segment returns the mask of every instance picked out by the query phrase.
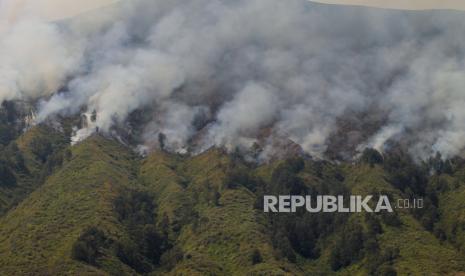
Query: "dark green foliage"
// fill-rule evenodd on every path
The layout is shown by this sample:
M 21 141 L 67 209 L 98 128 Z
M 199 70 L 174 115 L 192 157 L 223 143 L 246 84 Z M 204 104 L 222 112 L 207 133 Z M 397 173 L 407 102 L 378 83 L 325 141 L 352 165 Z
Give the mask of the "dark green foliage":
M 17 181 L 16 176 L 14 172 L 21 173 L 25 172 L 26 170 L 23 157 L 16 144 L 12 143 L 6 147 L 0 146 L 0 186 L 12 186 L 16 185 Z
M 224 183 L 225 187 L 229 189 L 233 189 L 239 186 L 243 186 L 255 193 L 258 187 L 263 186 L 263 183 L 261 179 L 251 174 L 249 170 L 245 167 L 240 167 L 234 166 L 236 167 L 229 168 L 226 173 L 226 177 Z
M 402 225 L 402 223 L 396 212 L 382 212 L 381 215 L 381 219 L 383 223 L 389 226 L 396 227 L 398 227 Z
M 43 126 L 38 126 L 31 129 L 27 132 L 17 141 L 12 141 L 6 146 L 0 145 L 0 215 L 9 210 L 16 205 L 31 193 L 34 189 L 43 184 L 45 179 L 51 174 L 54 168 L 61 167 L 62 163 L 58 153 L 65 145 L 65 140 L 62 134 Z M 38 160 L 33 152 L 35 149 L 32 141 L 39 136 L 51 141 L 55 141 L 56 146 L 52 148 L 50 153 L 47 153 L 47 160 Z M 54 156 L 49 160 L 48 156 Z M 22 145 L 19 148 L 18 144 Z
M 380 251 L 379 249 L 371 254 L 368 255 L 368 260 L 367 269 L 370 275 L 380 275 L 393 276 L 398 275 L 393 267 L 395 259 L 398 258 L 400 253 L 398 248 L 389 247 Z
M 110 150 L 108 160 L 92 154 L 95 148 L 102 147 L 100 143 L 84 154 L 78 152 L 79 148 L 53 150 L 41 165 L 28 150 L 30 136 L 20 141 L 24 155 L 14 146 L 0 149 L 5 166 L 21 180 L 24 164 L 38 166 L 31 171 L 45 170 L 63 178 L 48 178 L 55 186 L 46 185 L 67 202 L 57 205 L 53 196 L 32 199 L 48 198 L 39 205 L 26 201 L 29 205 L 21 204 L 15 214 L 21 216 L 35 208 L 39 209 L 46 205 L 62 209 L 71 198 L 65 194 L 86 183 L 77 182 L 61 184 L 77 170 L 71 170 L 63 174 L 82 154 L 85 158 L 79 163 L 80 167 L 87 163 L 89 157 L 96 160 L 91 171 L 105 163 L 122 162 L 135 169 L 118 177 L 97 178 L 99 184 L 111 182 L 111 191 L 104 191 L 108 186 L 93 184 L 86 187 L 85 197 L 67 211 L 75 212 L 63 221 L 68 233 L 75 233 L 77 226 L 71 222 L 79 217 L 77 204 L 86 203 L 86 226 L 103 217 L 98 228 L 86 230 L 73 245 L 72 240 L 64 248 L 72 248 L 72 255 L 75 259 L 97 267 L 93 268 L 67 260 L 63 264 L 71 263 L 76 273 L 85 274 L 84 269 L 112 274 L 120 268 L 132 267 L 134 274 L 153 275 L 192 273 L 219 275 L 273 273 L 278 274 L 331 275 L 331 269 L 347 274 L 346 267 L 350 273 L 366 275 L 396 275 L 396 269 L 411 265 L 414 273 L 419 271 L 415 263 L 416 257 L 407 252 L 419 245 L 432 250 L 429 256 L 419 256 L 419 264 L 432 263 L 434 258 L 458 263 L 453 247 L 448 244 L 461 235 L 461 221 L 449 227 L 451 223 L 440 219 L 445 193 L 453 192 L 461 186 L 455 176 L 423 174 L 424 166 L 414 164 L 399 178 L 410 179 L 409 171 L 420 172 L 428 180 L 423 190 L 409 183 L 404 185 L 403 192 L 392 187 L 383 177 L 387 176 L 390 181 L 397 177 L 394 167 L 404 170 L 402 166 L 389 163 L 390 169 L 388 173 L 381 171 L 387 164 L 377 165 L 375 169 L 359 164 L 339 164 L 295 158 L 256 168 L 236 158 L 232 162 L 227 155 L 201 157 L 212 165 L 212 172 L 190 173 L 206 166 L 200 162 L 183 163 L 182 158 L 176 157 L 171 160 L 152 158 L 153 164 L 143 169 L 156 171 L 146 179 L 156 179 L 155 183 L 137 183 L 137 171 L 144 171 L 118 151 Z M 395 198 L 408 194 L 416 195 L 417 190 L 424 192 L 425 206 L 435 207 L 402 212 L 373 214 L 308 213 L 302 208 L 295 213 L 267 214 L 250 208 L 255 199 L 257 208 L 264 194 L 343 195 L 363 193 L 378 194 L 392 194 Z M 49 239 L 47 246 L 51 248 L 57 239 L 48 232 L 61 227 L 51 227 L 55 221 L 62 222 L 61 211 L 53 216 L 30 216 L 7 229 L 17 229 L 29 221 L 39 220 L 43 225 L 24 229 L 34 233 L 34 227 L 41 230 L 33 236 L 41 238 L 45 236 Z M 29 237 L 23 234 L 14 236 L 6 242 L 3 251 L 6 256 L 10 245 L 22 249 L 30 247 L 22 261 L 34 258 L 40 262 L 41 256 L 31 254 L 36 246 L 33 242 L 22 243 L 18 237 Z M 106 207 L 116 191 L 120 193 L 113 202 L 113 211 L 103 208 L 93 217 L 92 208 L 103 206 L 95 202 L 102 199 Z M 413 221 L 412 215 L 445 242 L 440 244 Z M 54 261 L 64 255 L 61 251 L 52 253 Z M 8 255 L 9 263 L 14 263 L 19 254 Z M 176 183 L 184 180 L 189 184 L 180 188 Z M 220 273 L 211 268 L 217 266 L 224 268 Z M 114 166 L 103 166 L 105 172 L 110 171 Z M 48 254 L 46 246 L 39 254 Z M 437 266 L 449 272 L 449 266 Z M 403 255 L 400 259 L 398 247 L 402 248 Z M 99 196 L 102 191 L 111 196 Z M 161 207 L 158 211 L 154 198 Z M 227 181 L 221 182 L 225 173 Z M 162 153 L 164 159 L 170 153 Z M 423 271 L 434 270 L 430 266 Z
M 4 124 L 0 124 L 0 144 L 5 145 L 6 145 L 15 138 L 16 134 L 16 133 L 12 127 L 8 125 Z
M 434 227 L 434 224 L 440 219 L 438 209 L 428 197 L 423 199 L 424 201 L 424 208 L 419 208 L 411 209 L 413 214 L 421 223 L 428 231 L 433 231 Z
M 426 186 L 427 186 L 428 170 L 425 168 L 415 163 L 409 155 L 403 152 L 395 152 L 393 153 L 389 153 L 385 156 L 384 163 L 384 169 L 388 172 L 389 176 L 389 182 L 393 184 L 397 188 L 408 193 L 411 193 L 415 195 L 424 195 Z
M 291 162 L 285 162 L 279 166 L 273 171 L 271 181 L 267 189 L 268 193 L 277 195 L 282 194 L 298 195 L 305 193 L 306 188 L 302 180 L 296 175 L 299 167 L 291 166 L 294 164 Z
M 50 141 L 44 136 L 36 136 L 31 142 L 30 147 L 31 145 L 31 152 L 35 155 L 37 159 L 44 163 L 46 162 L 48 156 L 52 154 L 53 149 L 51 141 Z
M 65 148 L 67 149 L 55 151 L 50 154 L 49 155 L 46 160 L 42 169 L 41 174 L 39 178 L 41 182 L 45 181 L 45 178 L 53 173 L 54 170 L 62 166 L 65 161 L 65 156 L 66 152 L 70 152 L 68 148 Z
M 319 249 L 316 245 L 319 238 L 321 234 L 320 230 L 326 230 L 326 225 L 322 225 L 325 221 L 326 216 L 320 214 L 316 214 L 312 217 L 311 215 L 307 214 L 301 218 L 293 223 L 289 223 L 290 227 L 288 236 L 291 244 L 295 251 L 301 255 L 306 258 L 314 259 L 319 257 L 320 253 Z M 328 221 L 332 221 L 330 218 Z
M 141 254 L 146 257 L 154 264 L 158 264 L 161 256 L 164 252 L 170 248 L 166 238 L 159 234 L 154 225 L 148 224 L 142 228 L 142 231 L 140 231 L 141 237 L 140 241 L 138 242 L 141 250 Z
M 115 211 L 117 212 L 120 220 L 127 222 L 132 225 L 143 224 L 153 224 L 155 217 L 154 212 L 155 206 L 153 202 L 153 198 L 149 194 L 145 192 L 135 191 L 129 191 L 131 192 L 124 193 L 115 199 L 114 204 Z
M 431 157 L 427 162 L 427 166 L 431 169 L 433 173 L 439 175 L 444 174 L 452 174 L 453 170 L 451 160 L 443 160 L 443 159 L 440 153 L 438 152 L 435 157 Z
M 155 227 L 155 206 L 153 202 L 153 197 L 148 193 L 141 191 L 128 191 L 120 195 L 114 202 L 114 208 L 120 220 L 126 227 L 130 235 L 130 239 L 119 243 L 116 248 L 116 253 L 120 260 L 134 269 L 138 272 L 143 273 L 150 272 L 154 266 L 159 266 L 160 258 L 164 252 L 171 248 L 171 246 L 168 241 L 166 232 L 160 234 Z
M 260 251 L 258 249 L 254 249 L 256 250 L 253 250 L 251 258 L 253 266 L 254 265 L 262 262 L 262 257 Z
M 5 101 L 0 105 L 0 145 L 7 145 L 17 137 L 20 133 L 22 126 L 17 124 L 17 120 L 19 115 L 13 102 Z
M 398 274 L 392 265 L 385 265 L 387 264 L 383 265 L 378 269 L 374 275 L 385 276 L 395 276 Z
M 116 255 L 121 261 L 135 270 L 140 273 L 145 273 L 150 272 L 153 268 L 152 264 L 146 260 L 143 255 L 139 252 L 138 246 L 131 240 L 125 240 L 116 244 Z
M 296 263 L 297 259 L 296 255 L 288 240 L 287 234 L 283 228 L 284 227 L 276 227 L 272 237 L 273 246 L 277 249 L 280 254 L 281 255 L 277 257 L 282 257 L 286 258 L 289 262 L 294 263 Z
M 160 259 L 160 264 L 168 270 L 171 270 L 174 266 L 175 268 L 176 264 L 182 260 L 184 255 L 180 247 L 178 246 L 174 246 L 163 254 Z
M 305 171 L 319 178 L 326 179 L 332 181 L 334 181 L 341 182 L 345 180 L 345 178 L 344 174 L 339 167 L 327 161 L 318 160 L 318 161 L 307 162 L 305 169 Z M 338 186 L 341 187 L 340 183 Z
M 16 183 L 16 178 L 12 171 L 6 163 L 5 161 L 0 160 L 0 186 L 14 186 Z
M 77 260 L 96 266 L 98 263 L 98 258 L 102 256 L 102 248 L 107 247 L 113 242 L 106 237 L 103 231 L 95 227 L 90 227 L 82 234 L 74 244 L 72 250 L 72 257 Z
M 24 162 L 24 158 L 16 143 L 11 143 L 6 147 L 4 147 L 0 146 L 0 160 L 2 161 L 13 170 L 17 172 L 24 172 L 26 169 Z
M 359 225 L 350 226 L 344 227 L 340 236 L 336 243 L 330 256 L 330 262 L 331 268 L 335 271 L 348 266 L 353 263 L 361 259 L 363 255 L 363 251 L 364 237 L 362 229 Z
M 369 234 L 374 235 L 382 234 L 383 232 L 382 226 L 379 220 L 376 216 L 371 213 L 366 213 L 365 217 L 365 221 L 368 229 L 367 229 Z
M 286 160 L 285 165 L 290 171 L 294 173 L 298 173 L 304 169 L 305 165 L 304 159 L 300 157 L 296 157 L 294 158 L 290 158 Z
M 369 233 L 364 242 L 364 249 L 367 255 L 369 256 L 378 254 L 379 248 L 378 240 L 377 240 L 376 236 L 374 236 L 370 235 Z
M 365 222 L 367 226 L 367 231 L 364 235 L 364 253 L 367 260 L 367 269 L 370 275 L 396 275 L 396 271 L 392 267 L 394 261 L 399 255 L 399 249 L 395 248 L 388 247 L 382 249 L 378 243 L 378 236 L 382 234 L 383 230 L 380 222 L 378 216 L 368 212 L 365 216 Z
M 196 200 L 201 200 L 206 203 L 210 205 L 216 206 L 220 206 L 220 201 L 221 195 L 218 190 L 218 187 L 213 186 L 211 182 L 207 180 L 203 183 L 202 187 L 198 190 L 197 191 L 195 195 L 196 196 Z M 187 214 L 182 214 L 179 218 L 180 219 L 184 219 L 185 215 Z M 225 186 L 227 185 L 231 186 L 231 184 L 225 184 Z
M 160 132 L 158 135 L 158 139 L 159 145 L 161 150 L 164 150 L 165 148 L 166 135 Z
M 321 253 L 321 249 L 318 244 L 319 240 L 329 235 L 335 231 L 338 225 L 343 223 L 347 217 L 343 214 L 329 213 L 309 213 L 302 209 L 298 212 L 289 214 L 270 214 L 270 220 L 273 230 L 273 238 L 274 246 L 278 249 L 291 261 L 295 259 L 295 253 L 297 253 L 305 258 L 312 259 L 318 258 Z M 288 160 L 277 167 L 273 172 L 271 177 L 271 181 L 266 187 L 264 194 L 283 195 L 289 194 L 294 195 L 321 195 L 325 194 L 344 195 L 349 194 L 342 182 L 344 178 L 342 174 L 339 170 L 333 168 L 331 164 L 322 162 L 311 162 L 309 170 L 313 170 L 317 166 L 322 181 L 315 183 L 305 183 L 303 179 L 298 175 L 305 168 L 301 158 Z M 255 203 L 259 207 L 263 204 Z
M 215 191 L 214 194 L 213 198 L 213 202 L 215 206 L 220 206 L 220 202 L 221 194 L 217 191 Z
M 383 156 L 376 150 L 374 149 L 368 148 L 364 150 L 361 157 L 360 156 L 360 161 L 363 163 L 370 164 L 368 165 L 373 166 L 377 164 L 382 164 L 384 160 Z
M 97 113 L 95 109 L 92 113 L 90 118 L 91 122 L 95 122 L 97 118 Z
M 9 157 L 7 160 L 14 169 L 19 172 L 26 172 L 27 170 L 25 164 L 24 158 L 16 143 L 13 142 L 8 145 L 3 152 L 4 157 Z
M 448 183 L 441 177 L 437 175 L 434 175 L 429 178 L 428 184 L 425 190 L 425 195 L 422 197 L 423 201 L 423 208 L 419 208 L 411 209 L 412 213 L 416 219 L 418 219 L 422 224 L 428 231 L 433 231 L 435 223 L 439 221 L 440 217 L 438 209 L 439 200 L 438 196 L 442 193 L 447 192 L 450 188 Z

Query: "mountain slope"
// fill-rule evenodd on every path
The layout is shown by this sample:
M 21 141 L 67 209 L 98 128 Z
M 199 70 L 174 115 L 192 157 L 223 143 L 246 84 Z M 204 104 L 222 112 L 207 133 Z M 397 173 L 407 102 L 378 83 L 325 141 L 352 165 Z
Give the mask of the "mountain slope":
M 465 263 L 462 252 L 463 236 L 460 226 L 463 209 L 461 202 L 463 188 L 460 163 L 454 165 L 451 172 L 440 172 L 430 175 L 417 165 L 401 157 L 369 158 L 364 157 L 356 164 L 341 164 L 298 158 L 280 160 L 259 166 L 245 162 L 241 157 L 213 148 L 197 156 L 189 157 L 158 151 L 143 159 L 134 155 L 130 149 L 110 139 L 95 135 L 78 145 L 61 149 L 70 151 L 62 161 L 53 166 L 44 184 L 38 186 L 15 208 L 8 211 L 0 220 L 0 273 L 10 275 L 207 275 L 306 275 L 310 274 L 371 275 L 419 274 L 436 275 L 451 275 L 465 270 Z M 392 214 L 347 214 L 325 213 L 312 214 L 305 212 L 277 214 L 264 214 L 261 208 L 262 194 L 324 194 L 347 195 L 387 194 L 394 199 L 407 198 L 412 194 L 416 197 L 424 197 L 428 207 L 420 212 L 409 210 L 397 210 Z M 30 167 L 40 163 L 27 147 L 31 141 L 44 134 L 43 130 L 30 130 L 18 140 L 18 146 Z
M 70 259 L 72 244 L 86 227 L 96 225 L 100 226 L 112 236 L 121 235 L 122 227 L 113 216 L 112 201 L 116 195 L 118 188 L 131 182 L 133 175 L 131 164 L 133 156 L 129 152 L 113 142 L 105 140 L 99 137 L 94 137 L 72 149 L 72 158 L 63 164 L 62 168 L 47 180 L 45 184 L 35 191 L 15 209 L 0 220 L 1 245 L 0 250 L 0 265 L 3 273 L 12 274 L 69 274 L 99 272 L 94 268 Z
M 38 126 L 31 129 L 14 140 L 9 142 L 7 146 L 3 147 L 0 146 L 0 216 L 12 208 L 43 183 L 46 177 L 53 171 L 54 167 L 61 165 L 66 154 L 65 148 L 67 144 L 67 139 L 62 133 L 52 128 L 45 126 Z

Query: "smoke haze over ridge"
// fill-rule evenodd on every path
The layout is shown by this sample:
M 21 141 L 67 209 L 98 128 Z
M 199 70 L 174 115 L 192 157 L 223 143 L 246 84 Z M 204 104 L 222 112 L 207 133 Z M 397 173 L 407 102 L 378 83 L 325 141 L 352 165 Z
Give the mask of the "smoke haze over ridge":
M 438 151 L 447 157 L 460 153 L 465 146 L 465 71 L 464 67 L 465 35 L 465 15 L 459 12 L 404 12 L 322 5 L 296 0 L 282 1 L 276 0 L 226 1 L 219 0 L 167 1 L 136 0 L 120 3 L 110 9 L 55 23 L 28 16 L 21 17 L 8 27 L 0 30 L 0 100 L 38 100 L 38 122 L 57 116 L 79 114 L 84 109 L 97 115 L 91 129 L 81 129 L 75 139 L 87 137 L 97 126 L 103 133 L 126 124 L 129 116 L 137 110 L 145 110 L 146 116 L 142 138 L 149 145 L 157 141 L 160 132 L 166 136 L 166 148 L 175 151 L 183 150 L 194 138 L 200 151 L 213 145 L 248 148 L 255 142 L 263 129 L 269 129 L 272 135 L 289 138 L 313 156 L 323 156 L 331 136 L 337 132 L 339 119 L 375 111 L 384 119 L 371 136 L 358 142 L 360 148 L 371 146 L 381 150 L 389 139 L 408 141 L 411 154 L 422 159 Z M 372 123 L 362 116 L 361 125 Z
M 450 0 L 392 0 L 388 1 L 380 0 L 313 0 L 316 2 L 331 4 L 348 5 L 356 5 L 374 7 L 396 9 L 418 10 L 439 9 L 461 10 L 465 10 L 465 5 L 464 1 Z

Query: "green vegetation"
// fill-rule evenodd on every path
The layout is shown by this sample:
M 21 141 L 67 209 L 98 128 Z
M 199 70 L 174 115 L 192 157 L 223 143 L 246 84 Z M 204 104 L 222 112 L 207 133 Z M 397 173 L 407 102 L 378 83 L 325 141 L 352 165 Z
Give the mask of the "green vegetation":
M 335 164 L 329 162 L 292 158 L 258 166 L 249 164 L 236 155 L 230 155 L 219 149 L 212 149 L 193 157 L 183 157 L 160 150 L 143 159 L 118 142 L 96 135 L 73 147 L 69 146 L 67 135 L 46 126 L 38 126 L 0 146 L 0 274 L 5 275 L 406 275 L 451 275 L 465 271 L 465 231 L 465 162 L 460 159 L 444 160 L 439 156 L 419 165 L 402 152 L 392 152 L 382 155 L 374 150 L 365 150 L 358 163 L 350 164 Z M 317 195 L 321 194 L 348 195 L 386 194 L 392 199 L 416 197 L 424 198 L 425 208 L 417 210 L 398 209 L 395 213 L 367 214 L 310 213 L 302 211 L 284 214 L 263 213 L 261 198 L 266 194 Z
M 0 106 L 0 146 L 6 146 L 18 136 L 21 130 L 21 126 L 18 127 L 16 121 L 18 117 L 18 112 L 14 103 L 8 101 L 4 101 Z
M 49 127 L 43 126 L 38 126 L 33 128 L 15 140 L 11 141 L 5 146 L 0 145 L 0 216 L 16 205 L 38 187 L 43 184 L 46 178 L 53 172 L 53 168 L 61 166 L 67 150 L 65 149 L 68 143 L 64 135 L 58 131 Z M 35 146 L 39 141 L 44 144 L 53 145 L 49 147 L 47 153 L 43 155 L 38 155 Z
M 73 245 L 72 250 L 72 257 L 73 259 L 87 263 L 91 265 L 97 265 L 97 259 L 102 256 L 102 249 L 109 246 L 111 242 L 105 235 L 103 231 L 95 227 L 91 227 L 84 232 L 77 240 Z

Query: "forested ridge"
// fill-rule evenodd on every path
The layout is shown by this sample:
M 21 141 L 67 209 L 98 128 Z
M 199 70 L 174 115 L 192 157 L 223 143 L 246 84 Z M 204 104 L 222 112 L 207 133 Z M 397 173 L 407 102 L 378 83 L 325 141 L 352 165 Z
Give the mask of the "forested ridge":
M 416 162 L 400 150 L 393 150 L 382 154 L 369 148 L 354 162 L 332 162 L 303 157 L 294 157 L 262 164 L 248 162 L 238 154 L 229 154 L 224 149 L 213 148 L 199 155 L 190 157 L 159 150 L 143 158 L 129 148 L 116 141 L 97 134 L 74 146 L 70 146 L 66 133 L 41 124 L 23 133 L 19 132 L 3 142 L 0 151 L 0 273 L 8 275 L 165 275 L 306 275 L 310 274 L 373 275 L 431 274 L 442 275 L 465 271 L 465 227 L 465 160 L 458 158 L 443 160 L 440 155 L 423 162 Z M 264 213 L 262 199 L 264 194 L 321 195 L 387 195 L 391 198 L 424 198 L 424 209 L 397 209 L 392 213 L 310 213 L 300 210 L 295 213 Z

